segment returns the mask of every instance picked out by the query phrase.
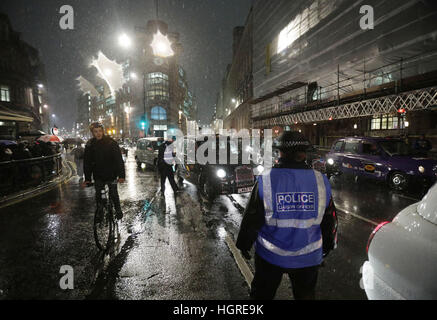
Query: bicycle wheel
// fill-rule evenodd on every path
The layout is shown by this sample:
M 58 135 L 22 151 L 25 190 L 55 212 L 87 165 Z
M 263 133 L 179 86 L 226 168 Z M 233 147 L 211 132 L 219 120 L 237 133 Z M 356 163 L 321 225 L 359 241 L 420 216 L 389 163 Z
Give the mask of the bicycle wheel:
M 113 227 L 112 214 L 106 205 L 102 207 L 102 220 L 98 222 L 98 216 L 97 211 L 94 218 L 94 235 L 96 244 L 99 249 L 103 251 L 106 251 L 110 244 Z

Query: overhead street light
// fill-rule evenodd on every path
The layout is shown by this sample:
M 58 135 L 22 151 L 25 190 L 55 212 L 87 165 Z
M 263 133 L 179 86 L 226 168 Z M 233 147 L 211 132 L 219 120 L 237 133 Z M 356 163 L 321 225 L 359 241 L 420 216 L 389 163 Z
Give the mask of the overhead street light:
M 119 36 L 118 41 L 120 46 L 124 48 L 130 48 L 132 45 L 132 40 L 125 34 L 123 34 Z

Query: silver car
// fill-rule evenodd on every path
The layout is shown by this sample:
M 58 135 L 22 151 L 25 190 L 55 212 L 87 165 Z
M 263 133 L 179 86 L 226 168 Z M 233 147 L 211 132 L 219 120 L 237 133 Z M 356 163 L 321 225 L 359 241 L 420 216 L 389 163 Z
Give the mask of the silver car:
M 135 158 L 138 168 L 155 167 L 157 166 L 158 151 L 159 147 L 164 141 L 164 139 L 159 137 L 151 137 L 147 138 L 138 139 L 135 154 Z
M 368 244 L 368 259 L 362 267 L 362 284 L 369 299 L 374 300 L 425 299 L 437 299 L 437 184 L 435 184 L 420 202 L 410 205 L 399 213 L 392 222 L 385 222 L 379 225 L 371 234 Z

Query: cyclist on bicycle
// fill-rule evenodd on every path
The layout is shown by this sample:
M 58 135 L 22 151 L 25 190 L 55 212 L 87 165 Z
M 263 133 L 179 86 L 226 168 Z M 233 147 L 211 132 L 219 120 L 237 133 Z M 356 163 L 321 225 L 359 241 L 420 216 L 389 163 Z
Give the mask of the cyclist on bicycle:
M 123 215 L 121 208 L 117 187 L 117 183 L 125 183 L 125 168 L 120 149 L 116 141 L 104 134 L 104 126 L 99 122 L 95 122 L 90 125 L 90 130 L 93 136 L 86 144 L 84 155 L 84 168 L 85 180 L 81 186 L 85 186 L 91 183 L 91 177 L 93 177 L 95 182 L 95 193 L 97 208 L 97 219 L 102 221 L 102 205 L 101 192 L 107 183 L 109 190 L 109 195 L 114 205 L 117 219 L 122 219 Z

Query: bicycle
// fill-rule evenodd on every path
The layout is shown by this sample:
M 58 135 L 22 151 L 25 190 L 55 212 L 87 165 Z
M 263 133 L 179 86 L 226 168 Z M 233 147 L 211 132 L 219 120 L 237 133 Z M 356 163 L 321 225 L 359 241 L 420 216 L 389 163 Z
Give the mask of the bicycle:
M 102 210 L 101 215 L 101 221 L 99 221 L 98 213 L 99 205 L 97 205 L 94 217 L 93 229 L 96 245 L 100 250 L 106 252 L 111 246 L 113 242 L 114 244 L 116 238 L 118 239 L 120 238 L 118 221 L 115 217 L 115 211 L 113 203 L 110 198 L 109 193 L 109 188 L 107 183 L 105 183 L 104 189 L 101 190 L 101 197 L 100 210 Z M 89 187 L 94 185 L 93 183 L 86 185 Z

